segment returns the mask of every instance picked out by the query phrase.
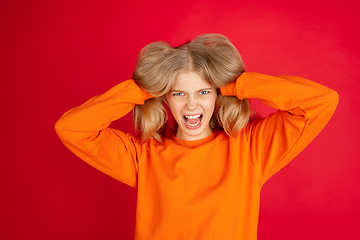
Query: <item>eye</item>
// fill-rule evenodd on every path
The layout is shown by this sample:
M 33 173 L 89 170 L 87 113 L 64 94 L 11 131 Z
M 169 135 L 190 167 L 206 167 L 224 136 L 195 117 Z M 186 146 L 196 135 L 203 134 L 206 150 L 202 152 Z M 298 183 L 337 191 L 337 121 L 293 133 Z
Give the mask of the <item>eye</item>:
M 206 90 L 202 90 L 201 92 L 200 90 L 200 95 L 204 95 L 210 93 L 210 91 Z
M 171 94 L 174 96 L 182 96 L 185 94 L 181 92 L 175 92 Z

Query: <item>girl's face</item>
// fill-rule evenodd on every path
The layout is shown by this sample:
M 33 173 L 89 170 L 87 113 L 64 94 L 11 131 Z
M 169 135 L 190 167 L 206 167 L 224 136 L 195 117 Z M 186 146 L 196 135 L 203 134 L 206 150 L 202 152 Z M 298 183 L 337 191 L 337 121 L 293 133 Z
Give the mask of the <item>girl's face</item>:
M 208 136 L 212 133 L 212 129 L 210 127 L 209 122 L 212 117 L 215 107 L 215 102 L 217 95 L 216 87 L 205 81 L 197 72 L 189 72 L 187 73 L 181 73 L 177 75 L 171 91 L 167 94 L 167 98 L 170 109 L 178 125 L 176 136 L 177 138 L 190 141 L 204 138 Z

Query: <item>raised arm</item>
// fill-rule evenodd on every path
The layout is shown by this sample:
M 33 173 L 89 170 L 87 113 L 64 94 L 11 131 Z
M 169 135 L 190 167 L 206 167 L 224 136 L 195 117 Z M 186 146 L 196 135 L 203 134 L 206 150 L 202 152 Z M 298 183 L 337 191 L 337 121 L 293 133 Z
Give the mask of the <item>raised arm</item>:
M 111 122 L 127 114 L 137 104 L 143 104 L 145 100 L 153 97 L 148 93 L 141 90 L 133 80 L 129 80 L 117 85 L 102 95 L 96 96 L 92 98 L 80 106 L 74 108 L 65 113 L 55 124 L 55 129 L 62 142 L 75 154 L 89 164 L 108 175 L 133 187 L 136 187 L 137 181 L 137 161 L 138 149 L 137 146 L 139 141 L 134 137 L 117 130 L 108 128 Z
M 279 110 L 263 119 L 257 119 L 247 126 L 244 130 L 249 143 L 251 158 L 255 168 L 258 172 L 261 186 L 271 176 L 277 172 L 289 162 L 307 146 L 325 126 L 335 111 L 338 101 L 338 95 L 335 91 L 331 89 L 306 79 L 298 77 L 282 76 L 275 77 L 257 73 L 244 72 L 235 82 L 221 89 L 222 95 L 236 95 L 239 99 L 252 98 L 256 98 L 260 100 L 265 104 Z

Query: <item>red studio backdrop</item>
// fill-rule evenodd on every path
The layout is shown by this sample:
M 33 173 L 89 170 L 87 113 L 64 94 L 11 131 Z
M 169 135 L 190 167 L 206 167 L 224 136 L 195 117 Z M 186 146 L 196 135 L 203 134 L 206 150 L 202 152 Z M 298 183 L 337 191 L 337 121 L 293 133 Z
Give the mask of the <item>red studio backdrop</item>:
M 136 191 L 96 170 L 79 159 L 64 147 L 54 132 L 53 126 L 63 113 L 93 96 L 104 92 L 116 84 L 131 78 L 138 52 L 148 43 L 163 39 L 176 46 L 200 34 L 214 32 L 226 35 L 236 46 L 242 55 L 248 70 L 274 75 L 292 75 L 305 77 L 334 89 L 340 94 L 340 103 L 334 116 L 327 126 L 309 146 L 287 166 L 268 181 L 262 189 L 258 239 L 263 240 L 359 239 L 360 193 L 359 119 L 360 115 L 359 87 L 360 37 L 359 0 L 307 0 L 294 2 L 285 0 L 181 1 L 151 1 L 79 0 L 47 1 L 1 0 L 0 5 L 0 85 L 2 135 L 1 139 L 0 198 L 0 240 L 29 239 L 67 239 L 71 240 L 110 239 L 130 240 L 134 238 Z M 134 134 L 130 115 L 113 123 L 112 127 Z M 263 116 L 271 112 L 256 100 L 251 100 L 252 107 Z

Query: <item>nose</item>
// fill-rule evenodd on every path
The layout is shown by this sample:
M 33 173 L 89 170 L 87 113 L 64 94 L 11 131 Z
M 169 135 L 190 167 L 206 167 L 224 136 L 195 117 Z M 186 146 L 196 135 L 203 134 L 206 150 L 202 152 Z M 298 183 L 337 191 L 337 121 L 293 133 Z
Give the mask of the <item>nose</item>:
M 190 96 L 187 101 L 187 108 L 190 110 L 195 110 L 197 107 L 197 100 L 194 96 Z

